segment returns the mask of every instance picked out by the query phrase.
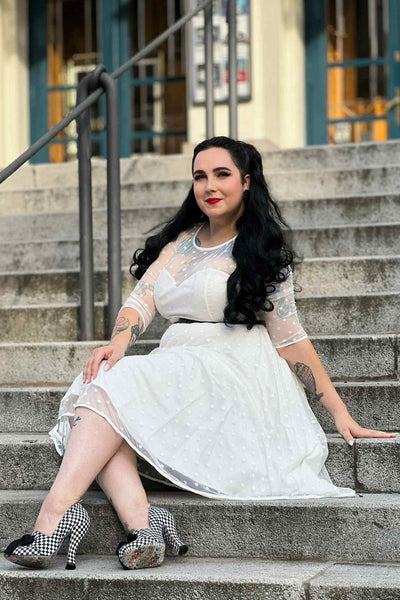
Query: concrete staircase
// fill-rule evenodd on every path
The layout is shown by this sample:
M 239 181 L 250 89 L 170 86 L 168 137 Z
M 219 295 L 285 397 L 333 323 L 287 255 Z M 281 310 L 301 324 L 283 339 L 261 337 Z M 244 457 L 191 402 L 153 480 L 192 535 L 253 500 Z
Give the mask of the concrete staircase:
M 104 494 L 94 484 L 84 499 L 93 522 L 80 548 L 77 571 L 64 571 L 65 556 L 58 556 L 51 569 L 41 572 L 20 568 L 0 559 L 0 600 L 40 595 L 45 598 L 132 598 L 178 600 L 187 598 L 316 600 L 400 598 L 400 438 L 357 439 L 351 448 L 336 431 L 332 417 L 320 404 L 309 402 L 328 437 L 329 453 L 326 465 L 335 484 L 357 489 L 355 498 L 245 502 L 212 500 L 143 478 L 151 503 L 169 508 L 176 517 L 180 536 L 191 548 L 184 557 L 168 556 L 160 568 L 123 572 L 113 552 L 125 534 Z M 400 432 L 400 383 L 398 375 L 400 317 L 400 142 L 388 143 L 314 147 L 269 153 L 263 157 L 268 182 L 294 232 L 294 243 L 305 259 L 297 273 L 302 290 L 297 299 L 299 315 L 338 390 L 356 421 L 365 427 Z M 28 166 L 4 183 L 0 191 L 0 547 L 30 531 L 40 505 L 61 461 L 46 434 L 55 423 L 59 401 L 93 348 L 104 342 L 106 295 L 106 261 L 105 164 L 94 160 L 96 342 L 78 342 L 79 297 L 78 274 L 79 263 L 76 164 Z M 133 252 L 144 241 L 147 229 L 173 215 L 190 185 L 191 156 L 146 157 L 122 161 L 123 297 L 136 285 L 127 270 Z M 156 347 L 168 323 L 159 314 L 130 352 L 144 355 Z M 150 466 L 139 461 L 148 474 L 159 477 Z

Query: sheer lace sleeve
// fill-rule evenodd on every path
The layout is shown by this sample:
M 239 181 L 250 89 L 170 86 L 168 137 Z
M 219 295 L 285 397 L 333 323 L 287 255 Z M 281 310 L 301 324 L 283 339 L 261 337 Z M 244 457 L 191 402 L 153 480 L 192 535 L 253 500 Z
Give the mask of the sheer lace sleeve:
M 265 322 L 271 340 L 275 348 L 281 348 L 300 341 L 308 337 L 300 323 L 298 317 L 295 303 L 293 283 L 293 274 L 289 267 L 289 276 L 284 282 L 276 284 L 276 291 L 272 294 L 268 295 L 268 299 L 272 301 L 274 305 L 274 310 L 267 312 L 263 312 Z
M 133 308 L 138 311 L 142 318 L 143 322 L 143 328 L 142 335 L 154 318 L 156 313 L 156 309 L 154 299 L 154 286 L 161 271 L 173 255 L 175 251 L 176 241 L 171 241 L 164 246 L 156 260 L 150 265 L 124 303 L 120 310 L 124 308 Z

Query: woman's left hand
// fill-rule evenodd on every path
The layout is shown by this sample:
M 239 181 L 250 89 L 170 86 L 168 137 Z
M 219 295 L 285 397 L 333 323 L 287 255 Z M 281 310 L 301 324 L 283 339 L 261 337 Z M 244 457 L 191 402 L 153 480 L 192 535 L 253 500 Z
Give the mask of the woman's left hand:
M 354 441 L 354 437 L 358 438 L 381 437 L 385 437 L 389 438 L 396 437 L 398 433 L 391 433 L 377 430 L 367 429 L 359 425 L 351 416 L 348 412 L 344 412 L 337 415 L 334 419 L 336 427 L 338 431 L 351 446 Z

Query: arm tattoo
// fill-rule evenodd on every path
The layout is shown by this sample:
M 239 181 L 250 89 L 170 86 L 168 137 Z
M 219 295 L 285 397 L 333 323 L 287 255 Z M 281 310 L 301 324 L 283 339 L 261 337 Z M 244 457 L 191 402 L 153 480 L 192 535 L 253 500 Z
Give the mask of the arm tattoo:
M 154 291 L 154 285 L 149 283 L 150 282 L 139 281 L 134 290 L 135 293 L 142 297 L 145 297 L 147 292 L 153 293 Z
M 294 300 L 289 298 L 288 296 L 284 296 L 277 300 L 277 313 L 280 318 L 285 319 L 296 311 Z
M 317 394 L 316 386 L 316 382 L 313 374 L 311 369 L 306 365 L 302 363 L 296 363 L 294 366 L 294 371 L 300 380 L 303 384 L 305 388 L 309 393 L 311 399 L 320 400 L 324 394 L 322 393 Z
M 117 335 L 122 332 L 128 329 L 129 325 L 129 321 L 130 320 L 125 317 L 121 316 L 117 320 L 112 333 L 111 338 L 112 339 Z
M 129 342 L 129 346 L 132 346 L 141 333 L 143 329 L 143 322 L 140 316 L 138 318 L 138 323 L 132 326 L 131 329 L 131 336 Z
M 73 426 L 76 426 L 78 421 L 82 420 L 83 419 L 79 416 L 77 416 L 74 421 L 73 424 Z

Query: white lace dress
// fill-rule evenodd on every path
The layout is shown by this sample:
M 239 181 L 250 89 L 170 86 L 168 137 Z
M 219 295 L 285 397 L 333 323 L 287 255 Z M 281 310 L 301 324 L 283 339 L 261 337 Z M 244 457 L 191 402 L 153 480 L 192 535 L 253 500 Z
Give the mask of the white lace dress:
M 227 301 L 226 281 L 235 268 L 232 250 L 235 238 L 214 247 L 197 247 L 195 238 L 201 222 L 165 246 L 156 261 L 151 264 L 122 307 L 132 307 L 140 312 L 146 330 L 157 311 L 171 322 L 161 338 L 159 346 L 148 354 L 123 357 L 110 370 L 104 371 L 104 360 L 95 380 L 85 385 L 80 372 L 61 401 L 58 422 L 49 434 L 60 455 L 64 452 L 71 429 L 69 419 L 77 406 L 85 406 L 104 416 L 138 454 L 167 479 L 170 485 L 215 499 L 260 500 L 355 496 L 354 489 L 334 485 L 325 467 L 328 450 L 326 436 L 309 405 L 302 384 L 276 349 L 299 341 L 307 337 L 297 318 L 291 275 L 270 297 L 275 302 L 273 312 L 259 312 L 257 316 L 265 321 L 249 330 L 242 323 L 227 327 L 223 322 L 223 309 Z M 179 317 L 201 321 L 201 323 L 176 323 Z

